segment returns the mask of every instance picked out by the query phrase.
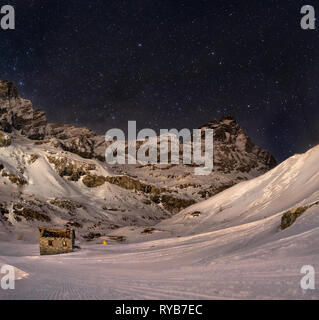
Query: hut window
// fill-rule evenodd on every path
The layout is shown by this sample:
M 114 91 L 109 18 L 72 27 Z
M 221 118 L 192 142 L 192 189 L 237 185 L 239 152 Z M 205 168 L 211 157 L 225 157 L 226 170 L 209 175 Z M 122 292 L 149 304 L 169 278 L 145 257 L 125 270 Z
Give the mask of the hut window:
M 66 247 L 67 245 L 66 241 L 63 241 L 63 246 Z
M 53 246 L 53 240 L 48 240 L 48 244 L 49 246 Z

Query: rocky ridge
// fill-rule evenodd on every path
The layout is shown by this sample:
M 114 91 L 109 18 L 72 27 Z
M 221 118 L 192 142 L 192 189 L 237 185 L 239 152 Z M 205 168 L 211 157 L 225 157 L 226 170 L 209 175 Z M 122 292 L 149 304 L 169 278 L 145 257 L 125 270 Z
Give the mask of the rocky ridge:
M 20 97 L 16 88 L 12 82 L 8 81 L 0 81 L 0 129 L 8 133 L 15 129 L 28 138 L 44 144 L 49 143 L 63 150 L 77 154 L 84 158 L 92 159 L 95 158 L 102 161 L 106 158 L 104 156 L 106 144 L 104 140 L 104 136 L 100 136 L 88 129 L 65 124 L 48 123 L 45 113 L 41 110 L 34 110 L 31 101 L 24 99 Z M 256 176 L 256 172 L 263 173 L 274 167 L 276 164 L 274 157 L 267 151 L 253 144 L 242 128 L 233 117 L 224 117 L 220 121 L 215 120 L 200 128 L 203 130 L 206 128 L 214 129 L 214 157 L 215 171 L 225 173 L 237 172 L 248 173 L 255 171 L 253 175 Z
M 224 117 L 220 121 L 214 120 L 201 128 L 214 129 L 214 171 L 208 176 L 194 176 L 194 165 L 175 165 L 107 165 L 104 161 L 105 144 L 104 136 L 100 136 L 88 129 L 65 124 L 49 123 L 43 111 L 34 109 L 31 101 L 21 98 L 12 82 L 8 81 L 0 81 L 0 206 L 1 210 L 0 221 L 7 230 L 36 227 L 45 224 L 59 226 L 73 226 L 84 239 L 94 239 L 107 234 L 112 238 L 112 230 L 116 230 L 118 236 L 122 227 L 144 227 L 149 228 L 161 220 L 166 219 L 187 207 L 210 197 L 240 182 L 260 175 L 272 168 L 276 163 L 270 153 L 253 144 L 237 121 L 231 117 Z

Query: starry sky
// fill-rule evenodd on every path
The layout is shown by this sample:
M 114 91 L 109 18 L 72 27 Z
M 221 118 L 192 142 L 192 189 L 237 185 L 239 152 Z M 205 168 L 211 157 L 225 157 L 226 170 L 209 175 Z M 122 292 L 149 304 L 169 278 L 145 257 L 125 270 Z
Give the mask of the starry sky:
M 16 30 L 0 31 L 0 79 L 11 79 L 17 84 L 21 96 L 32 100 L 35 107 L 45 110 L 50 122 L 59 122 L 85 126 L 103 135 L 109 128 L 127 128 L 127 120 L 136 120 L 139 128 L 151 128 L 157 131 L 161 128 L 197 128 L 211 120 L 230 114 L 235 116 L 255 143 L 271 151 L 279 162 L 296 153 L 304 152 L 319 142 L 319 45 L 318 30 L 302 30 L 300 26 L 300 8 L 307 3 L 316 7 L 317 2 L 261 0 L 246 1 L 192 0 L 187 1 L 171 0 L 30 0 L 0 1 L 0 6 L 6 4 L 14 5 L 16 10 Z

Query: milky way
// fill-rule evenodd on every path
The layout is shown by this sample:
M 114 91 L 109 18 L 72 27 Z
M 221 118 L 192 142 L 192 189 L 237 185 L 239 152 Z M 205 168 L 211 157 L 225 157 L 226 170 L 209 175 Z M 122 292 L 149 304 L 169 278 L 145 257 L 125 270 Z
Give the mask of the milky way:
M 50 121 L 84 125 L 102 134 L 111 127 L 126 129 L 128 120 L 136 120 L 140 128 L 196 128 L 215 118 L 220 118 L 225 114 L 233 114 L 243 126 L 254 142 L 271 151 L 279 161 L 299 152 L 303 152 L 319 142 L 318 84 L 319 80 L 318 53 L 319 46 L 318 31 L 305 31 L 300 28 L 300 11 L 303 1 L 152 1 L 142 0 L 128 1 L 94 0 L 90 1 L 68 0 L 5 1 L 16 6 L 16 30 L 0 31 L 0 78 L 14 80 L 22 96 L 32 100 L 36 108 L 45 110 Z

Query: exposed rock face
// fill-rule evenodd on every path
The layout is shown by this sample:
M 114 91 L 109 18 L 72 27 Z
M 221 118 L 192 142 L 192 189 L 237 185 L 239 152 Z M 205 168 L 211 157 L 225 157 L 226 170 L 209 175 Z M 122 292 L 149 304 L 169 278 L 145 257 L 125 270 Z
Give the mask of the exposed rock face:
M 62 149 L 78 154 L 85 158 L 94 158 L 94 143 L 92 139 L 95 135 L 93 132 L 86 128 L 78 128 L 70 125 L 48 124 L 46 116 L 44 112 L 40 110 L 34 110 L 31 101 L 20 98 L 17 90 L 13 83 L 9 81 L 0 81 L 0 129 L 9 133 L 14 129 L 20 131 L 21 134 L 33 140 L 51 139 L 51 142 Z
M 0 130 L 0 148 L 7 147 L 11 145 L 11 140 L 9 136 L 4 133 Z
M 12 125 L 15 129 L 20 130 L 22 135 L 24 135 L 33 140 L 39 140 L 44 138 L 46 134 L 46 126 L 47 122 L 46 117 L 43 111 L 39 110 L 33 110 L 32 104 L 30 101 L 22 99 L 17 99 L 14 104 L 13 109 Z
M 48 124 L 44 112 L 40 110 L 34 110 L 30 101 L 20 98 L 16 89 L 12 82 L 6 81 L 0 81 L 0 129 L 6 132 L 10 132 L 14 129 L 20 131 L 22 135 L 34 140 L 47 140 L 43 142 L 54 144 L 54 146 L 79 155 L 85 158 L 96 158 L 102 161 L 104 160 L 105 147 L 104 136 L 99 136 L 87 128 L 81 128 L 68 125 L 63 125 L 51 123 Z M 219 121 L 215 120 L 202 127 L 203 130 L 207 128 L 214 129 L 214 158 L 215 166 L 214 170 L 220 172 L 228 174 L 235 172 L 249 173 L 253 170 L 262 174 L 275 166 L 276 162 L 272 155 L 268 152 L 253 144 L 242 128 L 233 117 L 224 117 Z
M 231 116 L 225 116 L 220 121 L 215 120 L 202 127 L 201 129 L 214 129 L 214 170 L 215 170 L 225 173 L 231 173 L 232 171 L 243 172 L 249 172 L 254 169 L 263 173 L 276 166 L 276 161 L 270 153 L 253 144 L 250 139 L 245 133 L 243 129 L 237 122 L 235 118 Z
M 18 92 L 16 88 L 13 83 L 14 82 L 0 80 L 0 99 L 6 99 L 18 98 Z
M 302 206 L 295 209 L 292 209 L 284 213 L 281 220 L 281 230 L 284 230 L 294 224 L 297 219 L 306 212 L 306 211 L 314 206 L 315 206 L 319 205 L 319 201 L 318 201 L 306 206 Z
M 93 138 L 95 135 L 93 132 L 86 128 L 80 128 L 69 125 L 65 125 L 53 124 L 52 123 L 47 125 L 46 130 L 46 138 L 53 138 L 53 142 L 55 146 L 60 147 L 64 150 L 77 154 L 85 158 L 94 158 L 94 143 Z
M 34 110 L 31 101 L 20 98 L 16 89 L 12 82 L 8 81 L 0 81 L 0 129 L 6 132 L 10 132 L 14 129 L 21 131 L 21 134 L 26 136 L 31 139 L 37 140 L 45 138 L 47 120 L 43 111 L 39 110 Z
M 184 197 L 192 200 L 199 201 L 206 199 L 240 182 L 254 178 L 261 175 L 273 168 L 276 164 L 274 157 L 267 151 L 253 144 L 242 128 L 233 117 L 224 117 L 220 121 L 215 120 L 206 125 L 201 128 L 203 130 L 202 139 L 205 139 L 204 129 L 214 129 L 214 171 L 207 176 L 198 176 L 194 174 L 194 164 L 190 165 L 186 165 L 182 164 L 182 152 L 180 155 L 180 164 L 176 164 L 160 165 L 156 164 L 144 165 L 120 165 L 111 167 L 118 175 L 123 174 L 138 178 L 151 185 L 156 185 L 157 188 L 164 188 L 173 192 L 177 192 Z M 165 209 L 169 208 L 162 202 Z M 184 148 L 181 144 L 180 151 Z M 168 202 L 171 203 L 170 198 Z

